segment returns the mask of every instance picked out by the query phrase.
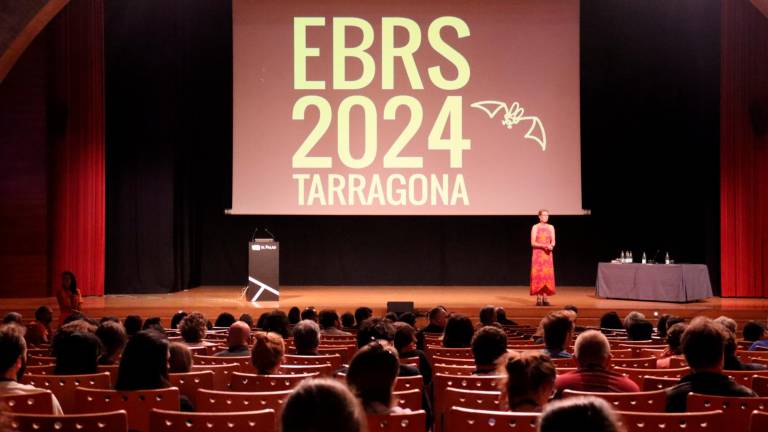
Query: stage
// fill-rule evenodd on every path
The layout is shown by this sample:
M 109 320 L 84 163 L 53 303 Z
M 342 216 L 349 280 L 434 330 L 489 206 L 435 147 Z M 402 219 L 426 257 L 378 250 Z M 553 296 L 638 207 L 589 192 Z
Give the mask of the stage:
M 291 306 L 336 309 L 339 314 L 363 306 L 371 307 L 377 315 L 384 313 L 387 301 L 413 301 L 417 312 L 424 312 L 436 305 L 445 305 L 452 311 L 466 314 L 476 319 L 480 308 L 488 304 L 505 307 L 509 318 L 524 324 L 536 324 L 546 311 L 556 310 L 567 304 L 576 305 L 580 310 L 580 324 L 595 325 L 603 313 L 616 310 L 621 316 L 634 309 L 653 319 L 655 313 L 666 313 L 688 317 L 703 315 L 714 317 L 727 314 L 741 323 L 751 319 L 765 320 L 768 307 L 768 299 L 739 299 L 714 297 L 701 301 L 683 304 L 674 303 L 602 299 L 595 296 L 594 287 L 560 287 L 557 295 L 551 298 L 552 306 L 536 308 L 526 286 L 281 286 L 281 302 L 249 303 L 240 297 L 242 286 L 203 286 L 167 294 L 136 294 L 106 295 L 102 297 L 85 297 L 83 309 L 86 314 L 95 318 L 107 315 L 123 317 L 129 314 L 137 314 L 143 317 L 161 316 L 167 326 L 169 317 L 178 310 L 202 312 L 212 320 L 221 312 L 230 312 L 237 316 L 242 313 L 249 313 L 256 318 L 263 312 L 278 308 L 287 312 Z M 35 307 L 46 304 L 54 308 L 54 316 L 58 313 L 54 297 L 43 298 L 0 299 L 0 312 L 17 311 L 22 313 L 26 319 L 32 319 Z

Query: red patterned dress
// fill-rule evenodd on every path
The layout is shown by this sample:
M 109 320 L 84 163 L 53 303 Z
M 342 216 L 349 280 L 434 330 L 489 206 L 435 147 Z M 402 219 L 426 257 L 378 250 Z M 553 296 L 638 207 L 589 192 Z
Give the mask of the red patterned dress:
M 552 295 L 556 294 L 555 285 L 553 259 L 552 251 L 548 251 L 541 248 L 535 247 L 532 255 L 530 295 Z M 535 243 L 546 244 L 551 244 L 553 239 L 550 229 L 546 226 L 539 225 L 536 229 Z

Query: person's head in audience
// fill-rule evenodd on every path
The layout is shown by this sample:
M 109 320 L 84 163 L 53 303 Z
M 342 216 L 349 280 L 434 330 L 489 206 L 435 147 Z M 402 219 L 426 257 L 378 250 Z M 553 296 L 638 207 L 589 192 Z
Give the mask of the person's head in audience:
M 395 329 L 391 321 L 381 318 L 375 317 L 365 320 L 360 326 L 356 338 L 358 348 L 361 348 L 371 342 L 379 340 L 384 340 L 390 342 L 394 341 Z
M 113 321 L 105 321 L 99 325 L 95 333 L 102 345 L 102 353 L 97 362 L 102 365 L 110 365 L 117 364 L 120 356 L 124 348 L 127 341 L 127 335 L 123 326 Z
M 677 323 L 670 327 L 667 331 L 667 337 L 666 339 L 668 347 L 670 353 L 674 355 L 682 355 L 681 341 L 682 335 L 686 329 L 688 325 L 685 323 Z
M 25 325 L 24 324 L 23 318 L 21 314 L 17 312 L 9 312 L 4 315 L 2 322 L 2 324 L 8 324 L 15 323 L 21 326 Z
M 678 316 L 674 315 L 670 315 L 667 320 L 666 323 L 666 327 L 667 331 L 675 324 L 680 323 L 684 323 L 686 322 L 685 318 Z
M 567 304 L 569 305 L 566 305 L 561 309 L 571 311 L 577 315 L 578 315 L 579 311 L 578 307 L 572 304 Z
M 21 379 L 25 371 L 26 366 L 27 348 L 24 336 L 24 328 L 16 324 L 8 324 L 0 325 L 0 374 L 5 380 L 16 381 Z
M 180 310 L 174 314 L 171 319 L 170 324 L 170 328 L 176 330 L 174 329 L 178 329 L 179 323 L 188 315 L 185 311 Z
M 207 324 L 204 315 L 198 312 L 193 312 L 186 316 L 179 324 L 179 328 L 180 334 L 184 342 L 188 344 L 201 344 L 207 333 Z
M 392 406 L 392 393 L 395 381 L 399 372 L 399 359 L 396 349 L 388 342 L 380 340 L 368 344 L 363 347 L 355 354 L 350 363 L 346 379 L 348 384 L 355 395 L 360 400 L 365 411 L 369 414 L 388 414 Z
M 738 334 L 737 333 L 738 326 L 736 321 L 726 316 L 721 316 L 714 319 L 714 323 L 715 322 L 721 325 L 730 331 L 734 335 Z
M 263 375 L 269 375 L 276 374 L 284 359 L 285 351 L 284 339 L 279 334 L 259 332 L 255 336 L 255 342 L 252 351 L 252 363 L 258 374 Z
M 36 321 L 46 326 L 47 327 L 51 325 L 52 319 L 53 314 L 52 309 L 48 306 L 41 306 L 36 309 L 34 316 Z
M 99 325 L 100 325 L 106 322 L 112 322 L 117 323 L 122 325 L 122 324 L 119 318 L 115 316 L 103 316 L 99 321 Z
M 264 323 L 263 330 L 269 332 L 274 332 L 280 334 L 285 340 L 289 335 L 289 326 L 287 317 L 286 313 L 279 310 L 276 310 L 269 313 Z
M 652 339 L 653 330 L 653 326 L 651 322 L 647 320 L 643 319 L 634 320 L 629 323 L 627 330 L 627 339 L 631 341 L 644 341 Z
M 318 313 L 316 308 L 312 306 L 307 306 L 301 313 L 301 320 L 311 320 L 317 322 L 318 320 Z
M 238 319 L 238 321 L 241 321 L 245 323 L 250 327 L 248 328 L 252 328 L 254 324 L 253 318 L 250 314 L 246 313 L 242 313 Z
M 192 370 L 193 362 L 193 355 L 191 350 L 186 344 L 178 342 L 171 342 L 169 346 L 168 373 L 187 373 Z
M 544 343 L 547 350 L 552 353 L 558 353 L 567 350 L 569 344 L 572 338 L 574 327 L 573 321 L 564 313 L 559 311 L 547 314 L 542 321 Z
M 403 312 L 403 313 L 399 315 L 398 320 L 399 322 L 403 322 L 408 324 L 412 326 L 416 326 L 416 315 L 412 312 Z
M 640 320 L 645 320 L 645 316 L 643 313 L 636 311 L 630 311 L 625 317 L 623 321 L 623 327 L 624 329 L 628 329 L 630 324 L 635 321 Z
M 600 320 L 600 327 L 603 329 L 620 330 L 624 328 L 622 321 L 616 311 L 611 311 L 603 314 Z
M 359 307 L 354 311 L 356 326 L 359 327 L 362 323 L 362 322 L 372 317 L 373 313 L 372 309 L 368 307 Z
M 691 321 L 681 338 L 682 350 L 684 354 L 686 361 L 693 372 L 721 372 L 724 360 L 724 349 L 726 341 L 726 337 L 724 328 L 710 319 L 705 317 L 697 317 Z
M 389 312 L 385 314 L 384 319 L 385 319 L 393 323 L 397 321 L 398 319 L 397 313 L 393 312 Z
M 459 314 L 453 314 L 448 320 L 445 326 L 443 338 L 443 346 L 447 348 L 469 348 L 471 345 L 471 341 L 474 334 L 474 327 L 470 318 L 465 315 Z
M 230 313 L 226 312 L 221 312 L 217 317 L 214 324 L 214 327 L 221 328 L 229 328 L 236 320 L 234 316 Z
M 408 353 L 412 352 L 416 349 L 417 341 L 415 328 L 409 324 L 404 322 L 397 322 L 393 324 L 395 330 L 394 341 L 394 345 L 399 354 Z
M 561 432 L 570 430 L 596 432 L 624 432 L 625 429 L 610 404 L 602 398 L 594 397 L 574 397 L 553 402 L 544 409 L 539 420 L 538 432 Z
M 347 328 L 347 329 L 355 327 L 355 319 L 353 314 L 349 312 L 346 312 L 341 315 L 341 323 L 343 328 Z
M 666 337 L 667 324 L 666 323 L 670 316 L 669 314 L 663 314 L 658 317 L 656 328 L 657 327 L 659 337 L 664 338 Z
M 502 397 L 507 399 L 509 411 L 532 412 L 540 411 L 552 396 L 555 386 L 556 370 L 555 366 L 548 356 L 542 353 L 533 351 L 523 351 L 519 352 L 512 352 L 508 355 L 504 368 L 505 373 L 501 381 Z
M 96 333 L 97 325 L 89 321 L 82 319 L 81 320 L 77 320 L 66 323 L 58 328 L 57 332 L 83 332 Z
M 323 330 L 336 328 L 340 327 L 340 322 L 339 317 L 336 311 L 331 309 L 325 309 L 320 311 L 318 321 L 321 329 Z
M 259 317 L 257 321 L 256 327 L 259 329 L 263 329 L 265 323 L 268 316 L 269 316 L 269 312 L 263 312 Z
M 123 322 L 124 327 L 128 336 L 130 337 L 137 333 L 141 330 L 143 321 L 140 316 L 136 315 L 128 315 Z
M 471 341 L 471 347 L 476 367 L 476 373 L 495 373 L 498 367 L 497 361 L 507 353 L 507 336 L 505 331 L 495 326 L 486 326 L 479 329 L 474 335 Z
M 580 334 L 575 341 L 574 352 L 574 356 L 579 367 L 583 369 L 595 368 L 604 369 L 608 369 L 610 364 L 611 357 L 610 344 L 606 336 L 599 331 L 589 330 Z
M 129 340 L 122 355 L 118 371 L 118 378 L 114 389 L 123 391 L 138 390 L 145 390 L 165 388 L 171 386 L 168 379 L 169 347 L 169 341 L 159 333 L 153 330 L 146 330 L 138 333 Z
M 299 308 L 295 306 L 294 306 L 292 307 L 291 307 L 288 313 L 288 318 L 289 324 L 294 325 L 298 323 L 301 319 L 301 312 Z
M 487 305 L 480 309 L 479 315 L 480 325 L 483 326 L 488 326 L 493 325 L 497 323 L 497 319 L 496 308 L 491 305 Z
M 363 432 L 367 431 L 365 415 L 362 411 L 359 403 L 349 389 L 337 380 L 329 379 L 305 379 L 294 389 L 284 402 L 281 417 L 281 432 Z
M 444 329 L 447 323 L 448 315 L 446 311 L 443 307 L 438 306 L 433 308 L 429 312 L 428 316 L 429 322 L 429 327 L 436 329 Z
M 92 374 L 97 372 L 98 359 L 101 353 L 101 344 L 99 340 L 92 332 L 86 331 L 71 331 L 68 329 L 60 329 L 54 337 L 51 349 L 54 357 L 56 357 L 56 365 L 54 370 L 54 374 L 59 375 L 71 375 Z
M 320 329 L 318 324 L 312 320 L 302 320 L 293 327 L 292 334 L 297 355 L 318 355 L 318 348 L 320 340 Z
M 248 347 L 251 341 L 251 328 L 244 322 L 240 321 L 236 321 L 229 326 L 227 338 L 227 343 L 230 348 L 244 347 Z
M 497 322 L 502 323 L 508 321 L 505 309 L 502 307 L 496 307 L 496 310 Z
M 765 327 L 760 323 L 756 321 L 748 321 L 744 326 L 742 332 L 744 340 L 753 342 L 763 339 L 765 334 Z
M 142 326 L 142 330 L 154 330 L 164 334 L 165 330 L 162 324 L 162 319 L 159 317 L 150 317 L 145 320 Z

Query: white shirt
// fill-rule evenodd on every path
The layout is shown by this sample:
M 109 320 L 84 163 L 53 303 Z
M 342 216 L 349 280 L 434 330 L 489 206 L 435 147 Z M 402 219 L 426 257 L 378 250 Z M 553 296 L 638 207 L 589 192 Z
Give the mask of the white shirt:
M 33 386 L 19 383 L 15 381 L 0 381 L 0 396 L 16 395 L 20 395 L 45 391 L 45 389 L 41 389 Z M 55 395 L 52 394 L 52 414 L 57 415 L 63 415 L 62 409 Z

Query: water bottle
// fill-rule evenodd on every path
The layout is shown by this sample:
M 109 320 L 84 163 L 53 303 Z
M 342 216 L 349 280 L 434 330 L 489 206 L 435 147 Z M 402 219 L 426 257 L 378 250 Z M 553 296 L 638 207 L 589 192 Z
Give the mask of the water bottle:
M 668 251 L 665 256 L 665 264 L 669 264 L 671 263 Z
M 646 254 L 647 253 L 643 252 L 642 259 L 642 264 L 646 264 L 647 263 Z
M 632 251 L 629 251 L 628 263 L 633 263 L 633 255 Z

